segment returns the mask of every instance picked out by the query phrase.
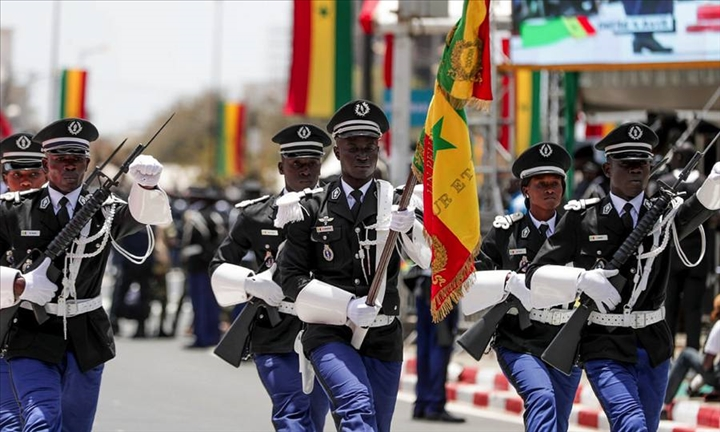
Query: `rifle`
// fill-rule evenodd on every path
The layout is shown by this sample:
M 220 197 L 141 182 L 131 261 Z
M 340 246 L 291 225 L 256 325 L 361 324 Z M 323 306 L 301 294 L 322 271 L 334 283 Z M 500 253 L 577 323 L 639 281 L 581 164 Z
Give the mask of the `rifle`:
M 85 225 L 101 207 L 105 200 L 110 196 L 112 188 L 118 185 L 120 177 L 128 171 L 130 165 L 152 142 L 174 116 L 174 113 L 159 129 L 146 144 L 139 144 L 121 166 L 115 176 L 111 178 L 97 171 L 96 175 L 101 175 L 105 180 L 51 242 L 43 252 L 37 249 L 30 252 L 24 263 L 31 263 L 23 267 L 25 273 L 37 268 L 47 257 L 52 261 L 61 256 L 79 234 Z M 0 310 L 0 341 L 4 341 L 9 331 L 20 304 Z M 36 304 L 31 304 L 38 324 L 43 324 L 48 318 L 47 313 L 43 307 Z M 62 275 L 60 270 L 51 265 L 48 269 L 47 276 L 53 282 L 59 283 Z M 116 150 L 111 156 L 115 156 Z M 106 162 L 101 166 L 105 166 Z
M 528 311 L 524 307 L 517 297 L 510 293 L 507 299 L 493 306 L 475 323 L 457 339 L 457 343 L 476 360 L 479 361 L 484 354 L 487 346 L 495 333 L 498 323 L 507 313 L 513 307 L 517 309 L 520 322 L 520 326 L 522 330 L 529 328 L 531 324 Z
M 676 195 L 679 186 L 695 168 L 699 162 L 720 137 L 719 132 L 702 153 L 698 151 L 683 169 L 675 183 L 669 189 L 661 189 L 659 197 L 648 212 L 644 215 L 630 235 L 613 255 L 610 261 L 606 264 L 601 260 L 592 268 L 620 269 L 640 245 L 647 234 L 651 232 L 657 220 L 662 216 L 672 200 Z M 548 364 L 569 376 L 576 357 L 581 338 L 581 333 L 591 313 L 597 310 L 596 304 L 584 293 L 579 306 L 540 357 Z M 621 293 L 624 288 L 626 279 L 619 274 L 609 279 L 613 286 Z
M 371 286 L 369 290 L 366 302 L 367 306 L 374 306 L 378 295 L 379 295 L 382 282 L 385 277 L 389 261 L 395 248 L 395 244 L 399 233 L 391 229 L 381 254 Z M 398 210 L 402 211 L 406 209 L 410 201 L 416 181 L 414 174 L 410 171 L 398 205 Z M 353 333 L 351 341 L 352 346 L 359 349 L 367 333 L 368 329 L 349 323 Z
M 281 320 L 278 312 L 278 308 L 269 306 L 266 302 L 258 298 L 253 298 L 248 301 L 243 309 L 226 332 L 214 350 L 213 353 L 223 360 L 235 367 L 239 367 L 245 355 L 246 350 L 253 324 L 258 316 L 259 310 L 265 309 L 270 323 L 274 328 Z

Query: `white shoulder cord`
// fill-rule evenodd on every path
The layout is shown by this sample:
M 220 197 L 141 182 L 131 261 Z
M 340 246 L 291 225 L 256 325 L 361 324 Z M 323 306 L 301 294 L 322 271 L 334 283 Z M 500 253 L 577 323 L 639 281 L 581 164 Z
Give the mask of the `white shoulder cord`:
M 642 243 L 638 250 L 638 255 L 637 270 L 633 279 L 634 285 L 633 291 L 628 302 L 623 308 L 626 315 L 630 313 L 640 295 L 646 288 L 655 258 L 665 250 L 670 238 L 670 229 L 674 227 L 674 218 L 680 207 L 684 201 L 681 197 L 675 197 L 670 201 L 671 210 L 668 214 L 662 217 L 656 223 L 652 231 L 648 235 L 653 234 L 653 245 L 648 253 L 643 253 Z M 662 243 L 658 245 L 661 234 L 665 234 L 662 237 Z M 643 267 L 642 260 L 646 260 Z
M 127 259 L 134 264 L 140 264 L 144 263 L 147 258 L 152 254 L 154 249 L 155 241 L 154 233 L 150 224 L 145 226 L 148 238 L 148 247 L 146 251 L 142 256 L 133 254 L 129 252 L 123 248 L 110 236 L 112 244 L 116 251 L 121 255 Z

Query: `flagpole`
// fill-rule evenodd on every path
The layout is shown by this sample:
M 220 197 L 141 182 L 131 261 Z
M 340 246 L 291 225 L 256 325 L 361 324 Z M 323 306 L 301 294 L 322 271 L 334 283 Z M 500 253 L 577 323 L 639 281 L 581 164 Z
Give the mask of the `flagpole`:
M 213 99 L 213 108 L 215 113 L 214 120 L 213 134 L 210 140 L 212 146 L 210 165 L 210 173 L 215 172 L 218 163 L 220 140 L 220 113 L 222 78 L 222 48 L 223 30 L 222 1 L 216 0 L 212 3 L 214 8 L 212 43 L 211 66 L 211 83 Z
M 50 49 L 50 67 L 49 96 L 48 123 L 54 121 L 59 115 L 58 81 L 60 34 L 61 3 L 60 0 L 55 0 L 52 5 L 52 9 Z

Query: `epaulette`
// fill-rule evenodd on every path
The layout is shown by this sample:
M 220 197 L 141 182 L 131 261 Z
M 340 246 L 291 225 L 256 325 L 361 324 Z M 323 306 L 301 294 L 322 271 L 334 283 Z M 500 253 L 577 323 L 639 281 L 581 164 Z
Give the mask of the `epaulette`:
M 283 228 L 287 223 L 299 221 L 303 221 L 303 214 L 302 207 L 300 203 L 300 198 L 309 197 L 326 189 L 322 188 L 313 189 L 307 188 L 300 192 L 289 192 L 280 197 L 275 201 L 278 208 L 277 214 L 273 225 L 278 228 Z
M 271 195 L 265 195 L 263 196 L 255 199 L 245 200 L 240 202 L 235 205 L 235 208 L 243 208 L 256 203 L 260 202 L 265 201 L 271 197 Z
M 601 201 L 601 199 L 596 197 L 596 198 L 583 199 L 577 200 L 572 200 L 567 203 L 564 207 L 565 210 L 581 211 L 586 209 L 595 205 Z
M 23 191 L 7 192 L 1 195 L 0 196 L 0 201 L 14 201 L 18 203 L 27 195 L 37 192 L 41 190 L 41 188 L 37 188 L 35 189 L 31 189 Z
M 510 228 L 514 223 L 524 218 L 524 214 L 521 212 L 517 212 L 509 215 L 500 215 L 496 216 L 493 222 L 493 227 L 500 229 L 504 229 L 506 230 Z

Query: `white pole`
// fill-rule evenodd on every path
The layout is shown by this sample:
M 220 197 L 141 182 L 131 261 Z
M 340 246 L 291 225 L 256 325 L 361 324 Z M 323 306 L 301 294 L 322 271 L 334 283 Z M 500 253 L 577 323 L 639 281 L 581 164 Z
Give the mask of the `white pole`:
M 52 122 L 60 116 L 59 97 L 59 50 L 60 46 L 61 2 L 57 0 L 52 3 L 52 12 L 50 49 L 49 98 L 48 123 Z
M 412 66 L 411 62 L 412 54 L 412 39 L 408 31 L 407 23 L 400 22 L 394 36 L 393 66 L 392 75 L 392 101 L 391 105 L 392 111 L 391 135 L 390 180 L 395 186 L 405 184 L 410 168 L 412 154 L 410 147 L 410 122 Z

